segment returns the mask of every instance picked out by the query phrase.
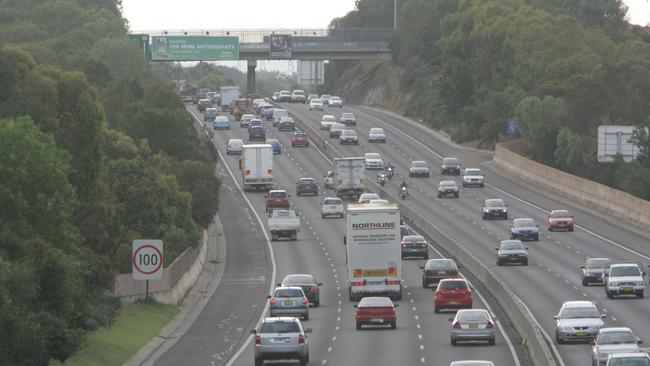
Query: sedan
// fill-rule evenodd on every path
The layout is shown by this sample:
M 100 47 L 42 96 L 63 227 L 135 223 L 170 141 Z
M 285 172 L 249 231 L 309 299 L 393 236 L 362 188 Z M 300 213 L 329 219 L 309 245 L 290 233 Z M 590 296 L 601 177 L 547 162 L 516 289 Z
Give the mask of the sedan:
M 382 156 L 378 153 L 366 153 L 365 156 L 365 165 L 366 169 L 372 169 L 379 170 L 383 168 L 384 164 Z
M 309 141 L 305 133 L 303 132 L 294 132 L 293 137 L 292 135 L 291 141 L 292 147 L 300 146 L 309 147 Z
M 455 180 L 444 180 L 439 183 L 437 198 L 448 197 L 450 196 L 455 198 L 459 198 L 459 193 L 460 189 L 457 184 Z
M 348 144 L 353 144 L 358 145 L 359 141 L 358 142 L 358 137 L 355 130 L 347 129 L 343 129 L 340 134 L 339 141 L 341 145 Z
M 323 111 L 323 101 L 319 98 L 314 98 L 309 101 L 309 111 L 317 110 L 319 111 Z
M 561 230 L 574 231 L 574 224 L 573 215 L 566 210 L 552 210 L 547 217 L 547 223 L 549 231 Z
M 556 342 L 560 344 L 566 341 L 590 341 L 595 338 L 598 332 L 604 325 L 602 319 L 607 316 L 601 315 L 595 304 L 590 301 L 566 301 L 562 305 L 558 314 L 554 316 L 556 323 Z
M 528 248 L 523 246 L 523 243 L 519 240 L 502 240 L 498 248 L 495 248 L 496 252 L 496 264 L 500 266 L 506 263 L 519 263 L 525 266 L 529 265 L 528 264 Z
M 296 192 L 297 196 L 302 196 L 300 195 L 307 194 L 318 195 L 318 185 L 315 179 L 310 177 L 308 178 L 300 178 L 296 185 Z
M 643 343 L 639 338 L 635 336 L 631 329 L 626 327 L 612 327 L 610 328 L 604 328 L 600 329 L 597 335 L 592 348 L 592 364 L 596 366 L 604 366 L 606 363 L 609 355 L 614 353 L 633 352 L 640 352 L 639 344 Z
M 453 259 L 440 258 L 436 259 L 429 259 L 424 266 L 420 267 L 423 271 L 422 276 L 422 284 L 423 288 L 428 288 L 432 284 L 437 284 L 440 280 L 448 278 L 454 278 L 458 277 L 458 271 L 459 267 Z
M 441 174 L 444 175 L 460 175 L 461 171 L 461 166 L 457 158 L 453 157 L 445 157 L 447 158 L 443 158 L 441 166 Z
M 357 330 L 361 329 L 363 325 L 390 325 L 391 329 L 396 329 L 396 313 L 395 309 L 398 305 L 393 303 L 389 297 L 363 297 L 358 305 L 353 305 L 356 309 L 355 316 Z
M 344 124 L 340 123 L 336 122 L 338 123 L 334 123 L 330 126 L 329 133 L 329 137 L 332 138 L 340 138 L 342 131 L 346 129 L 346 127 Z
M 295 121 L 290 117 L 285 117 L 279 122 L 278 126 L 278 130 L 281 131 L 295 131 Z
M 581 266 L 582 276 L 582 285 L 586 286 L 592 283 L 604 284 L 603 280 L 603 276 L 607 267 L 608 267 L 612 259 L 606 258 L 588 258 L 583 266 Z
M 283 282 L 277 286 L 286 287 L 301 287 L 310 303 L 312 303 L 314 307 L 318 307 L 320 303 L 320 293 L 319 286 L 322 286 L 322 283 L 316 281 L 313 275 L 309 274 L 292 274 L 284 277 Z
M 329 98 L 328 105 L 330 107 L 336 107 L 341 108 L 343 107 L 343 103 L 341 98 L 337 96 L 331 96 L 333 97 Z
M 301 317 L 305 320 L 309 320 L 309 302 L 304 292 L 301 287 L 293 287 L 278 287 L 274 290 L 273 295 L 270 296 L 270 316 L 272 317 L 280 315 L 285 316 L 292 316 Z
M 337 123 L 337 122 L 336 118 L 332 115 L 323 115 L 321 119 L 320 129 L 323 130 L 328 130 L 331 128 L 332 124 Z
M 345 112 L 340 114 L 339 121 L 344 124 L 349 125 L 356 126 L 356 117 L 353 113 L 347 112 Z
M 510 227 L 510 239 L 527 240 L 539 241 L 539 225 L 536 224 L 533 219 L 529 218 L 515 218 Z
M 255 116 L 252 114 L 243 114 L 240 119 L 240 127 L 243 128 L 247 128 L 249 125 L 251 120 L 255 119 Z
M 335 197 L 327 197 L 321 204 L 321 213 L 323 218 L 330 216 L 336 216 L 342 218 L 345 216 L 345 209 L 344 204 L 341 198 Z
M 426 162 L 424 161 L 412 161 L 411 166 L 409 169 L 409 177 L 424 177 L 429 178 L 430 176 L 430 170 Z
M 467 281 L 463 278 L 441 279 L 434 293 L 434 312 L 439 313 L 441 309 L 471 309 L 473 304 L 472 292 Z
M 282 145 L 281 145 L 279 140 L 277 139 L 267 139 L 266 142 L 266 144 L 270 144 L 272 146 L 273 154 L 281 154 L 282 152 Z
M 417 235 L 411 235 L 403 237 L 400 244 L 401 248 L 401 257 L 402 259 L 406 257 L 411 256 L 423 257 L 424 259 L 428 259 L 428 244 L 424 237 Z
M 265 318 L 258 327 L 250 332 L 255 335 L 255 366 L 262 366 L 265 360 L 288 360 L 298 359 L 301 365 L 307 365 L 309 362 L 309 341 L 305 334 L 313 331 L 309 328 L 304 329 L 299 319 L 292 317 L 281 317 L 277 318 Z
M 467 309 L 465 310 L 459 310 L 456 314 L 454 318 L 449 318 L 452 323 L 451 332 L 451 345 L 454 346 L 460 341 L 487 341 L 489 345 L 494 345 L 496 337 L 495 322 L 496 318 L 492 317 L 488 311 L 483 309 Z
M 214 130 L 221 130 L 219 129 L 228 130 L 230 129 L 230 122 L 227 116 L 216 116 L 213 125 Z
M 627 352 L 621 353 L 610 354 L 607 361 L 606 366 L 650 366 L 650 354 L 647 352 Z
M 371 128 L 369 131 L 368 138 L 368 142 L 372 143 L 377 142 L 385 143 L 386 141 L 386 136 L 384 131 L 383 128 Z
M 507 220 L 508 216 L 507 206 L 502 199 L 486 199 L 483 205 L 482 210 L 482 219 L 485 220 L 492 218 L 499 218 Z
M 241 154 L 242 148 L 244 144 L 243 140 L 241 139 L 229 139 L 227 145 L 227 155 L 236 154 Z

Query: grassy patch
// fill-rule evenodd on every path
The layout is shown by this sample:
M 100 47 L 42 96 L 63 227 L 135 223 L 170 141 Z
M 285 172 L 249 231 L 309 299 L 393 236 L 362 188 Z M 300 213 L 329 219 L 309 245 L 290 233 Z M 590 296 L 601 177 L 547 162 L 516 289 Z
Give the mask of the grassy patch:
M 72 357 L 65 362 L 64 366 L 99 366 L 122 365 L 136 354 L 138 350 L 157 335 L 160 331 L 179 311 L 178 307 L 168 305 L 136 303 L 123 306 L 117 316 L 111 330 L 103 329 L 88 337 L 84 346 Z

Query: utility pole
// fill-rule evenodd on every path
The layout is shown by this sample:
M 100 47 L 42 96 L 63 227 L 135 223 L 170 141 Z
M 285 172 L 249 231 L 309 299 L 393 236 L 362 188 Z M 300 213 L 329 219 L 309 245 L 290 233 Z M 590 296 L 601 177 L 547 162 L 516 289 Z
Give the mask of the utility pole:
M 393 21 L 394 25 L 394 30 L 398 29 L 397 28 L 398 22 L 398 16 L 399 0 L 394 0 L 394 17 Z

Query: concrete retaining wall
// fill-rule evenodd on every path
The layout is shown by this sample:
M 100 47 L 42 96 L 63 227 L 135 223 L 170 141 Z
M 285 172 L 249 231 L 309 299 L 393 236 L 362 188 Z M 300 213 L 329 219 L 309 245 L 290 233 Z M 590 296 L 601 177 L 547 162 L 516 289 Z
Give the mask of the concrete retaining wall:
M 509 286 L 484 264 L 460 245 L 447 236 L 435 225 L 427 219 L 422 217 L 401 202 L 396 201 L 400 208 L 400 214 L 420 232 L 445 251 L 486 288 L 494 298 L 499 299 L 499 304 L 508 316 L 510 321 L 525 342 L 534 366 L 553 366 L 557 365 L 550 348 L 545 339 L 540 326 L 521 300 L 510 290 Z M 312 143 L 317 145 L 325 155 L 332 159 L 342 157 L 331 148 L 329 142 L 321 137 L 316 129 L 294 116 L 298 128 L 308 133 Z M 384 197 L 391 197 L 396 200 L 394 196 L 369 179 L 368 182 L 369 188 L 378 193 L 382 193 Z
M 149 281 L 149 295 L 155 300 L 160 303 L 174 305 L 178 305 L 195 283 L 201 272 L 205 263 L 207 255 L 207 231 L 203 229 L 203 235 L 202 244 L 194 248 L 188 248 L 170 265 L 163 270 L 163 279 L 156 281 Z M 131 272 L 127 274 L 118 274 L 115 279 L 114 291 L 114 295 L 120 297 L 124 303 L 130 303 L 145 298 L 146 286 L 145 281 L 133 280 Z
M 624 192 L 559 170 L 528 159 L 514 152 L 508 148 L 509 144 L 497 144 L 495 148 L 494 163 L 501 168 L 526 181 L 554 192 L 561 196 L 578 201 L 583 204 L 587 205 L 645 228 L 650 224 L 650 202 L 633 196 Z

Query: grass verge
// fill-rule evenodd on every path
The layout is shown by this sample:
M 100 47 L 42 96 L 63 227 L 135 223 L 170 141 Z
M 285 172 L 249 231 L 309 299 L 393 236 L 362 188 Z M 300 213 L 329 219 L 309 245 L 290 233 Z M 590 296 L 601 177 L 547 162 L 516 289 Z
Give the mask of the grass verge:
M 123 364 L 136 354 L 138 350 L 156 336 L 160 331 L 179 311 L 178 307 L 153 303 L 136 303 L 122 306 L 111 329 L 103 329 L 88 337 L 83 347 L 62 365 L 69 366 L 117 366 Z M 56 366 L 52 362 L 49 366 Z

